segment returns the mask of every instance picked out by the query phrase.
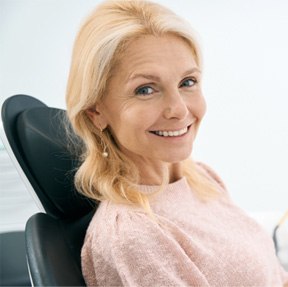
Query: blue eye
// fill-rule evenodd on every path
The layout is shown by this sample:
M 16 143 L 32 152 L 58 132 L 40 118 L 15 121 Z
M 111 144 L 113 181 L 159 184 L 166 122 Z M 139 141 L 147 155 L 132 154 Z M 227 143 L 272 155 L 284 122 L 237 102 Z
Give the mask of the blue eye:
M 197 82 L 198 81 L 194 78 L 188 78 L 190 79 L 185 79 L 181 84 L 180 86 L 183 87 L 190 87 L 194 86 Z
M 153 93 L 153 89 L 149 86 L 142 86 L 144 87 L 137 88 L 135 92 L 136 95 L 149 95 Z

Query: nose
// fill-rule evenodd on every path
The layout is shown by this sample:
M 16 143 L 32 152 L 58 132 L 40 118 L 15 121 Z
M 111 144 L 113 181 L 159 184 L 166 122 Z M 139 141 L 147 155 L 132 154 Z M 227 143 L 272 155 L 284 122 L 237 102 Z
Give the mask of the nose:
M 164 105 L 164 109 L 163 116 L 167 119 L 175 118 L 176 119 L 183 119 L 187 116 L 189 112 L 188 108 L 187 103 L 183 97 L 179 92 L 180 91 L 175 91 L 172 93 L 167 93 L 165 97 L 163 97 Z

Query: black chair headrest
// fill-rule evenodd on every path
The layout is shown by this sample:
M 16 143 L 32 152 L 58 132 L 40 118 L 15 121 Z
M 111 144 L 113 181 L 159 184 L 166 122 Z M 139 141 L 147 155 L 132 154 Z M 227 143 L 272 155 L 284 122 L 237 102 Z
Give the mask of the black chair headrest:
M 77 146 L 71 146 L 70 141 L 67 136 L 66 128 L 66 114 L 64 110 L 45 107 L 37 107 L 25 111 L 18 116 L 16 125 L 19 137 L 21 140 L 21 147 L 27 164 L 39 187 L 39 192 L 44 192 L 48 199 L 52 201 L 60 214 L 53 214 L 58 217 L 77 218 L 87 214 L 93 207 L 90 202 L 75 190 L 73 181 L 76 170 L 79 164 L 78 160 L 71 149 L 77 149 Z M 74 143 L 80 145 L 79 139 L 74 136 Z
M 66 112 L 63 110 L 48 107 L 36 99 L 25 95 L 18 95 L 10 98 L 4 104 L 2 108 L 2 115 L 4 128 L 11 147 L 17 159 L 27 178 L 30 182 L 45 210 L 48 214 L 56 218 L 66 219 L 77 219 L 88 213 L 96 207 L 96 204 L 78 193 L 74 187 L 74 175 L 79 162 L 74 153 L 75 149 L 81 148 L 82 144 L 75 134 L 69 133 L 75 144 L 72 149 L 66 133 L 67 127 L 71 132 L 71 127 L 67 125 Z

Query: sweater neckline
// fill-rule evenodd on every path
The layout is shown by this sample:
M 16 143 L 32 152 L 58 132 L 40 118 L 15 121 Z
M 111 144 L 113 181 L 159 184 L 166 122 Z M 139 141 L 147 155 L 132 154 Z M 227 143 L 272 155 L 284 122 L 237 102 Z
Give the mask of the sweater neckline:
M 171 192 L 179 190 L 187 189 L 188 188 L 189 190 L 189 186 L 186 177 L 183 177 L 178 180 L 174 182 L 168 184 L 164 186 L 163 191 L 167 192 Z M 161 187 L 160 185 L 138 185 L 138 190 L 143 193 L 153 193 L 158 191 L 162 188 Z

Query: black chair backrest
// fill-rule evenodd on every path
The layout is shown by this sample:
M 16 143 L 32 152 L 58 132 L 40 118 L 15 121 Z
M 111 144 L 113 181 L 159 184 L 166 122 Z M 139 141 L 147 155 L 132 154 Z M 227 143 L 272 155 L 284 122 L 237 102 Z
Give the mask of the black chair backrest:
M 5 132 L 10 145 L 21 167 L 41 202 L 47 214 L 57 218 L 77 219 L 90 212 L 96 205 L 82 196 L 75 190 L 73 182 L 75 171 L 79 163 L 77 159 L 71 152 L 71 148 L 76 149 L 81 147 L 81 142 L 71 131 L 71 127 L 67 126 L 66 111 L 48 107 L 43 103 L 32 97 L 24 95 L 17 95 L 7 99 L 2 106 L 2 119 Z M 66 129 L 70 130 L 69 134 L 76 146 L 71 147 L 67 134 Z
M 73 222 L 67 222 L 66 220 L 56 219 L 46 214 L 38 213 L 30 217 L 26 225 L 25 235 L 26 241 L 26 254 L 32 282 L 34 286 L 85 286 L 85 282 L 81 270 L 81 250 L 87 227 L 94 213 L 93 211 L 83 217 Z
M 71 150 L 66 134 L 66 128 L 70 129 L 70 136 L 75 144 L 74 150 L 81 148 L 81 141 L 71 131 L 71 127 L 67 127 L 65 110 L 50 108 L 40 101 L 32 97 L 24 95 L 16 95 L 7 99 L 2 106 L 2 120 L 6 136 L 12 150 L 26 177 L 32 186 L 47 214 L 41 213 L 35 214 L 28 220 L 25 231 L 27 259 L 33 286 L 86 286 L 81 271 L 81 265 L 80 254 L 87 227 L 95 211 L 97 205 L 93 203 L 76 192 L 73 182 L 75 171 L 79 163 Z

